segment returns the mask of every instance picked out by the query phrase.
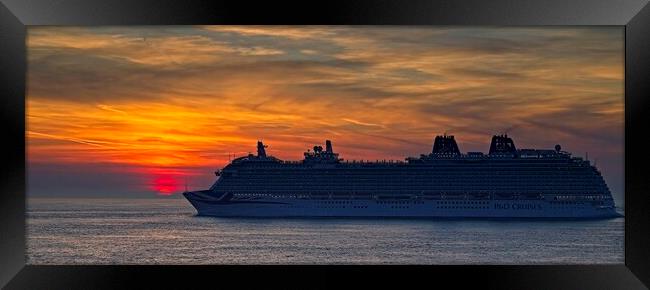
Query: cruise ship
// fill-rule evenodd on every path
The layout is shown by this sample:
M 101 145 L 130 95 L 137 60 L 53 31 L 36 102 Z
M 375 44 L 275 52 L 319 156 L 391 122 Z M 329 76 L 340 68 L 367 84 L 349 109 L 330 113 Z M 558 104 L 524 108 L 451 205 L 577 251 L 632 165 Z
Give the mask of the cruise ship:
M 188 191 L 182 193 L 201 216 L 236 217 L 399 217 L 452 218 L 609 218 L 622 216 L 616 211 L 614 200 L 600 171 L 587 160 L 572 156 L 558 145 L 553 149 L 517 149 L 512 139 L 506 135 L 493 135 L 488 153 L 476 152 L 461 153 L 453 135 L 445 135 L 435 137 L 431 153 L 396 161 L 344 161 L 334 150 L 330 141 L 326 139 L 325 148 L 316 146 L 304 153 L 304 159 L 299 161 L 285 161 L 267 154 L 263 142 L 257 141 L 257 155 L 250 154 L 233 160 L 226 166 L 215 172 L 217 180 L 208 190 Z

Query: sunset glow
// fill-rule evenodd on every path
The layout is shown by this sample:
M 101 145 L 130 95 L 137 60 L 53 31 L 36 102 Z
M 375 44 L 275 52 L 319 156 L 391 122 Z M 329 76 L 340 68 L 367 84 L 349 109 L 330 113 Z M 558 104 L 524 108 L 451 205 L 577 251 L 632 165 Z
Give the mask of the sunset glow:
M 157 193 L 158 193 L 162 195 L 170 195 L 174 193 L 179 190 L 177 182 L 172 176 L 165 175 L 157 177 L 154 181 L 153 188 Z
M 300 160 L 306 149 L 330 139 L 343 159 L 400 159 L 429 152 L 435 135 L 445 133 L 456 135 L 461 151 L 487 151 L 491 134 L 508 132 L 518 147 L 552 148 L 556 144 L 580 157 L 588 153 L 598 164 L 615 196 L 623 193 L 623 29 L 615 27 L 497 28 L 415 27 L 307 27 L 165 26 L 161 27 L 29 27 L 28 32 L 27 135 L 30 194 L 42 194 L 71 187 L 80 193 L 96 185 L 100 192 L 114 192 L 170 195 L 182 192 L 186 184 L 192 189 L 209 187 L 214 178 L 213 171 L 227 164 L 232 155 L 241 156 L 254 151 L 257 139 L 269 145 L 267 153 L 281 159 Z M 94 180 L 83 176 L 104 176 Z

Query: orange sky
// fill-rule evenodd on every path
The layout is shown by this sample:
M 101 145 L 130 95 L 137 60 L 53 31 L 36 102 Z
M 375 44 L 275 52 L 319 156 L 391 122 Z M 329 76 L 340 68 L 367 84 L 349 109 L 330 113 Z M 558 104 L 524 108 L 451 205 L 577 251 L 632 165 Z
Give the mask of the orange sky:
M 255 141 L 261 139 L 269 145 L 268 152 L 282 159 L 300 160 L 305 149 L 330 138 L 343 159 L 401 159 L 429 152 L 435 135 L 445 133 L 456 135 L 461 151 L 487 151 L 491 134 L 509 132 L 518 147 L 551 148 L 558 143 L 576 155 L 595 158 L 613 192 L 622 194 L 623 110 L 623 30 L 619 27 L 500 28 L 496 27 L 313 27 L 157 26 L 151 27 L 29 27 L 28 36 L 27 132 L 30 193 L 75 192 L 77 196 L 101 187 L 100 194 L 170 194 L 182 191 L 183 184 L 206 189 L 214 179 L 213 171 L 227 163 L 230 152 L 240 156 L 255 150 Z

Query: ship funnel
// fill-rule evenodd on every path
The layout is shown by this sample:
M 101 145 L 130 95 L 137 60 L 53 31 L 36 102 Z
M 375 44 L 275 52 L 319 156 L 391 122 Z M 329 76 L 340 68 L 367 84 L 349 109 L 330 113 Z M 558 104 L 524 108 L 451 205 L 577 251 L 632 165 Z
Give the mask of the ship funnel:
M 434 154 L 460 154 L 458 146 L 455 140 L 453 135 L 446 135 L 441 136 L 436 136 L 433 147 L 432 152 Z
M 266 157 L 265 147 L 267 147 L 260 141 L 258 141 L 257 144 L 257 156 L 260 157 Z
M 326 140 L 326 152 L 329 153 L 333 153 L 333 150 L 332 145 L 330 140 Z
M 490 147 L 489 154 L 498 153 L 516 153 L 516 148 L 512 139 L 505 134 L 506 135 L 494 135 L 492 139 Z

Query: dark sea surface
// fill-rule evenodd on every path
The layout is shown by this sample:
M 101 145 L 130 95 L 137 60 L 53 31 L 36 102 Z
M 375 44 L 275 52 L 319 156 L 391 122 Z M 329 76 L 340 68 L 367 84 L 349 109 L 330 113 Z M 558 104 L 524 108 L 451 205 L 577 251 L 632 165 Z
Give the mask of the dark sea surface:
M 28 239 L 27 264 L 620 264 L 624 263 L 624 219 L 572 221 L 491 220 L 332 219 L 281 219 L 197 217 L 194 209 L 186 200 L 175 198 L 129 199 L 29 198 L 28 203 Z

